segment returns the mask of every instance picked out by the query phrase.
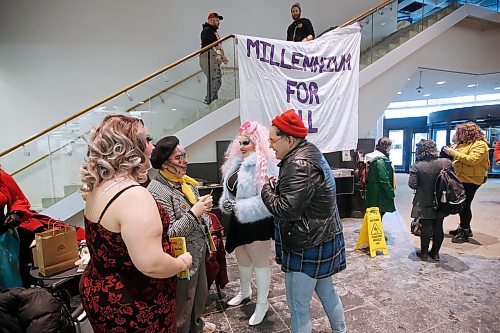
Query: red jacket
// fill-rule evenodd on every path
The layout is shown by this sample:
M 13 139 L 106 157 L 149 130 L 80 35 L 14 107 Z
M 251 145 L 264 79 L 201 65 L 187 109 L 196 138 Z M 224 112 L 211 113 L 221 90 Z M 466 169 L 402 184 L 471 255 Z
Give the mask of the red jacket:
M 4 171 L 0 169 L 0 208 L 3 212 L 6 205 L 7 207 L 7 214 L 13 211 L 19 211 L 23 213 L 22 219 L 22 223 L 25 223 L 29 220 L 33 213 L 30 210 L 30 204 L 25 196 L 22 191 L 12 177 Z
M 494 154 L 495 162 L 499 162 L 500 160 L 500 139 L 498 139 L 496 145 L 494 152 Z
M 21 211 L 23 214 L 19 227 L 32 232 L 38 232 L 46 230 L 50 228 L 62 228 L 67 225 L 64 223 L 51 218 L 45 215 L 42 215 L 30 210 L 30 203 L 18 185 L 12 177 L 4 171 L 0 169 L 0 209 L 3 213 L 5 205 L 7 208 L 7 214 L 13 211 Z M 85 233 L 84 229 L 75 226 L 77 235 L 77 241 L 85 239 Z

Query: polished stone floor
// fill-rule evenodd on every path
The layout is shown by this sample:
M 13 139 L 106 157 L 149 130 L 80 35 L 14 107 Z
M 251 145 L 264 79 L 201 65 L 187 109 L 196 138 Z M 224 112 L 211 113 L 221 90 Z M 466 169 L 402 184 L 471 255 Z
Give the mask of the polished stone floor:
M 450 332 L 500 332 L 500 253 L 499 249 L 500 227 L 500 179 L 489 180 L 477 193 L 473 205 L 474 218 L 472 225 L 475 235 L 469 244 L 452 244 L 450 236 L 445 238 L 441 254 L 441 262 L 421 262 L 414 253 L 419 244 L 419 239 L 411 235 L 408 228 L 412 194 L 406 187 L 407 175 L 397 175 L 398 189 L 396 195 L 397 212 L 385 215 L 383 225 L 388 241 L 389 255 L 378 255 L 372 259 L 366 252 L 353 250 L 360 231 L 362 220 L 349 218 L 342 220 L 347 248 L 347 269 L 332 277 L 343 302 L 348 331 L 365 333 L 378 332 L 433 333 Z M 272 265 L 273 275 L 269 299 L 271 307 L 261 325 L 250 327 L 247 322 L 255 307 L 255 283 L 252 301 L 244 305 L 228 308 L 226 302 L 238 291 L 238 278 L 236 262 L 233 255 L 227 255 L 230 282 L 222 291 L 226 296 L 219 300 L 213 286 L 204 317 L 218 326 L 218 332 L 290 332 L 290 319 L 284 289 L 284 276 L 277 264 Z M 315 297 L 312 302 L 313 332 L 330 332 L 328 321 L 319 301 Z M 456 226 L 456 217 L 449 217 L 445 223 L 445 232 Z

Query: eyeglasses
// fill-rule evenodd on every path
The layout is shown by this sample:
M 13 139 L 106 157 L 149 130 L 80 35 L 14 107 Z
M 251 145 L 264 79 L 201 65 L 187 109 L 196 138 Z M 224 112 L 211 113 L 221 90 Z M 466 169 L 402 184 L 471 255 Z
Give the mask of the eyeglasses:
M 243 141 L 239 141 L 239 144 L 245 146 L 247 146 L 253 141 L 249 140 L 245 140 Z
M 188 157 L 187 153 L 182 153 L 182 154 L 175 156 L 174 156 L 171 158 L 177 161 L 183 161 L 188 159 Z
M 270 138 L 268 138 L 269 143 L 274 144 L 278 141 L 284 138 L 286 138 L 286 136 L 281 136 L 278 138 L 273 140 Z
M 149 144 L 149 142 L 153 141 L 153 138 L 148 134 L 146 137 L 146 140 Z

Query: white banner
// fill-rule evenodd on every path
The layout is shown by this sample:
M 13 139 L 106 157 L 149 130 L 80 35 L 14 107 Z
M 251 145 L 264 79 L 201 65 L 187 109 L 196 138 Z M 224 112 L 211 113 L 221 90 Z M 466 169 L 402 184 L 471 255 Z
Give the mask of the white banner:
M 353 149 L 357 147 L 358 131 L 358 100 L 359 58 L 361 34 L 359 24 L 354 24 L 345 28 L 338 28 L 310 42 L 293 42 L 238 35 L 238 53 L 240 92 L 240 121 L 255 120 L 266 126 L 270 126 L 272 118 L 289 109 L 294 109 L 300 115 L 309 131 L 307 139 L 317 145 L 322 152 L 328 152 Z

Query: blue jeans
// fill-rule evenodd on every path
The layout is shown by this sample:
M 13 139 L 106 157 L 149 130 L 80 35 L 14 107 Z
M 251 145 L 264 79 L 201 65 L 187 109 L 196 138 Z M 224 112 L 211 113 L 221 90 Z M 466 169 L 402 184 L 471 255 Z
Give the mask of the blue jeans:
M 310 277 L 304 273 L 298 272 L 287 272 L 285 275 L 285 282 L 287 302 L 291 313 L 291 333 L 310 333 L 312 330 L 310 307 L 313 291 L 315 291 L 321 302 L 329 320 L 333 333 L 346 333 L 345 320 L 342 303 L 336 291 L 331 277 L 320 279 L 315 279 Z

